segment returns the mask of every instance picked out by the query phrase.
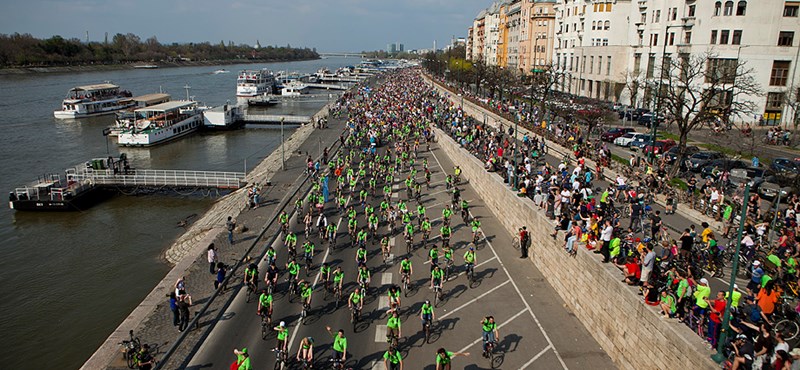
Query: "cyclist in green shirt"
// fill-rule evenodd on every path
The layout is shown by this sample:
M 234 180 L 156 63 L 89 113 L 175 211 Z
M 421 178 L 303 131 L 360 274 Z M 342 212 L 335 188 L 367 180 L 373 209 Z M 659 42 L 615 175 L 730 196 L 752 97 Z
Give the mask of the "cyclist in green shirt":
M 236 362 L 237 367 L 235 368 L 238 370 L 252 370 L 248 353 L 247 348 L 243 348 L 242 350 L 234 349 L 234 353 L 237 357 Z
M 394 347 L 390 347 L 385 353 L 383 357 L 384 359 L 384 364 L 387 370 L 403 370 L 402 354 Z
M 487 347 L 489 343 L 495 343 L 497 337 L 499 337 L 499 333 L 496 322 L 494 320 L 493 316 L 486 316 L 481 322 L 482 328 L 483 350 L 483 356 L 488 357 Z
M 329 242 L 331 242 L 335 241 L 336 233 L 336 228 L 337 230 L 336 224 L 332 222 L 327 227 L 326 235 Z
M 418 205 L 417 207 L 418 219 L 418 224 L 421 226 L 422 221 L 425 219 L 426 212 L 426 208 L 422 205 Z
M 473 239 L 475 239 L 479 231 L 480 226 L 481 228 L 481 223 L 476 216 L 471 222 L 471 227 L 473 235 Z
M 273 299 L 272 294 L 268 294 L 267 289 L 262 289 L 262 292 L 258 300 L 257 315 L 262 316 L 262 314 L 268 318 L 268 322 L 271 322 L 270 317 L 271 319 Z
M 357 265 L 361 265 L 362 263 L 366 263 L 367 259 L 367 251 L 364 245 L 360 245 L 356 252 L 355 259 L 357 263 Z
M 431 272 L 431 281 L 430 288 L 433 289 L 435 285 L 436 286 L 440 288 L 442 287 L 442 283 L 443 271 L 439 268 L 438 264 L 436 267 L 435 265 L 433 269 Z
M 248 286 L 254 293 L 257 289 L 258 283 L 258 267 L 255 263 L 251 263 L 245 268 L 244 275 L 244 282 L 245 286 Z
M 363 307 L 363 295 L 361 291 L 360 287 L 357 287 L 353 293 L 351 293 L 348 299 L 348 308 L 355 309 L 360 312 Z
M 320 273 L 322 280 L 323 280 L 326 291 L 331 291 L 331 285 L 330 287 L 331 277 L 331 269 L 328 263 L 326 261 L 320 268 Z
M 343 361 L 346 359 L 347 349 L 347 340 L 342 329 L 338 330 L 336 334 L 333 333 L 330 326 L 326 326 L 326 329 L 333 338 L 333 346 L 334 354 L 333 359 Z
M 368 235 L 366 231 L 366 230 L 363 229 L 359 231 L 357 237 L 357 242 L 360 247 L 364 247 L 366 244 L 366 240 Z
M 287 350 L 287 341 L 286 341 L 288 333 L 288 328 L 286 328 L 285 322 L 281 321 L 279 325 L 272 329 L 277 332 L 277 338 L 275 350 L 280 350 L 286 352 Z
M 393 310 L 387 321 L 387 338 L 395 337 L 399 340 L 402 336 L 401 321 L 399 317 L 399 313 Z
M 313 259 L 315 246 L 310 241 L 306 241 L 303 246 L 304 252 L 304 256 L 306 263 L 310 266 Z
M 420 229 L 423 233 L 425 239 L 428 239 L 430 234 L 431 226 L 431 222 L 430 224 L 429 218 L 426 217 L 422 222 L 420 226 Z
M 422 321 L 423 329 L 422 327 L 423 332 L 426 323 L 431 324 L 435 318 L 435 314 L 433 306 L 428 299 L 423 304 L 421 310 L 420 317 Z
M 275 249 L 271 246 L 270 245 L 267 249 L 264 260 L 268 262 L 268 264 L 272 264 L 275 261 L 276 257 L 276 253 Z
M 449 245 L 449 241 L 451 234 L 451 228 L 446 224 L 440 228 L 441 237 L 444 245 Z
M 289 218 L 288 214 L 284 211 L 283 210 L 279 216 L 279 221 L 282 226 L 282 227 L 285 231 L 286 228 L 288 228 L 288 222 Z M 298 201 L 298 203 L 299 201 L 302 207 L 302 202 L 299 198 Z
M 342 271 L 340 266 L 337 266 L 333 273 L 333 284 L 334 288 L 338 288 L 341 292 L 343 282 L 344 274 L 344 272 Z
M 311 304 L 311 300 L 313 289 L 310 282 L 308 282 L 301 280 L 299 284 L 300 288 L 301 296 L 302 300 L 301 301 L 304 305 L 310 308 Z
M 451 366 L 452 358 L 458 356 L 469 356 L 469 353 L 453 352 L 447 351 L 443 348 L 439 348 L 437 351 L 436 362 L 436 370 L 451 370 Z
M 438 262 L 439 252 L 437 247 L 434 243 L 431 248 L 429 252 L 429 262 L 431 266 L 431 272 L 438 264 Z
M 451 216 L 452 216 L 452 211 L 449 205 L 446 205 L 442 212 L 442 214 L 443 220 L 445 225 L 449 225 L 449 221 Z
M 286 267 L 289 274 L 289 280 L 297 280 L 300 269 L 300 267 L 296 262 L 294 258 L 293 258 L 287 263 Z
M 401 291 L 400 287 L 396 285 L 392 285 L 389 289 L 388 294 L 390 309 L 399 309 L 401 304 L 401 298 L 400 300 Z
M 290 255 L 294 256 L 295 254 L 295 250 L 297 239 L 296 235 L 291 231 L 289 231 L 284 241 L 284 245 L 287 249 Z
M 400 264 L 400 270 L 399 272 L 401 276 L 401 281 L 406 278 L 407 275 L 410 282 L 410 277 L 413 273 L 413 269 L 412 264 L 408 257 L 404 257 Z
M 370 274 L 369 270 L 365 264 L 362 264 L 359 269 L 358 275 L 359 283 L 359 284 L 363 284 L 364 288 L 364 290 L 363 294 L 366 294 L 366 292 L 369 286 L 370 280 Z

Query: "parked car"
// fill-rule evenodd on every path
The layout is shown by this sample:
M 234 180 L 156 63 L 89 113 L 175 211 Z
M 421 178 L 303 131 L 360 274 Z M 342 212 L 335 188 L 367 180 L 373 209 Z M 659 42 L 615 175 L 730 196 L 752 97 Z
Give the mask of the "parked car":
M 784 201 L 792 195 L 796 193 L 796 189 L 792 186 L 792 177 L 785 176 L 771 172 L 770 174 L 762 178 L 761 181 L 756 182 L 754 186 L 759 196 L 765 199 L 771 200 L 775 199 L 780 191 L 781 195 L 781 200 Z
M 643 113 L 637 120 L 639 125 L 647 126 L 648 127 L 652 127 L 652 123 L 654 119 L 655 115 L 652 113 Z M 660 125 L 663 121 L 664 123 L 664 118 L 663 116 L 659 116 L 656 122 Z
M 664 153 L 672 148 L 676 146 L 676 142 L 671 139 L 664 139 L 662 140 L 658 140 L 652 145 L 646 145 L 643 150 L 643 154 L 648 155 L 652 152 L 656 155 L 660 155 Z
M 696 153 L 689 157 L 686 161 L 686 167 L 693 172 L 699 172 L 704 165 L 709 161 L 725 157 L 721 153 L 708 151 L 701 151 Z
M 619 112 L 619 118 L 624 120 L 633 121 L 638 120 L 641 115 L 647 112 L 649 112 L 649 110 L 645 108 L 638 108 L 636 109 L 630 109 L 624 110 Z
M 608 142 L 613 142 L 617 138 L 631 132 L 635 132 L 634 128 L 612 128 L 601 135 L 601 140 Z
M 742 168 L 748 167 L 748 163 L 740 160 L 728 159 L 724 158 L 720 158 L 709 161 L 701 167 L 700 172 L 702 177 L 704 178 L 712 176 L 713 178 L 715 167 L 718 172 L 729 171 L 733 169 Z
M 678 158 L 680 146 L 676 145 L 667 151 L 665 155 L 667 163 L 671 164 L 675 162 Z M 701 150 L 696 146 L 686 146 L 684 152 L 684 158 L 687 158 Z
M 643 149 L 644 148 L 651 143 L 652 139 L 652 135 L 648 134 L 642 134 L 640 135 L 639 135 L 631 142 L 630 147 L 631 150 Z
M 628 133 L 623 135 L 619 137 L 614 140 L 614 144 L 619 146 L 626 147 L 630 146 L 630 143 L 639 135 L 643 135 L 639 133 L 631 132 L 633 133 Z
M 752 187 L 757 183 L 761 181 L 765 174 L 765 169 L 751 166 L 752 167 L 738 168 L 732 169 L 729 177 L 730 187 L 735 189 L 741 184 L 750 183 Z
M 794 174 L 800 173 L 800 162 L 792 159 L 782 158 L 777 158 L 771 163 L 770 167 L 773 171 L 783 173 L 796 173 Z

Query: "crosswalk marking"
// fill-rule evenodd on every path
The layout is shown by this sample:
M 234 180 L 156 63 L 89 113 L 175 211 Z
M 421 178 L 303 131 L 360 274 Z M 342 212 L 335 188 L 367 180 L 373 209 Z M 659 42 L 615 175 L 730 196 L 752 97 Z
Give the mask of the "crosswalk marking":
M 375 343 L 376 342 L 385 342 L 387 341 L 386 337 L 387 333 L 387 325 L 376 325 Z
M 381 277 L 381 284 L 384 285 L 391 284 L 392 282 L 392 273 L 383 273 Z
M 379 297 L 378 309 L 381 310 L 388 310 L 389 306 L 389 300 L 388 296 L 383 295 Z

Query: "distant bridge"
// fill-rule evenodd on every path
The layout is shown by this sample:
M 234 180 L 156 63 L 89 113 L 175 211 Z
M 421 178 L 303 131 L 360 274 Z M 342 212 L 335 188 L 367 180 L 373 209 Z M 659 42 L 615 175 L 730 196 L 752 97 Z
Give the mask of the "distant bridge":
M 326 53 L 317 53 L 322 57 L 346 57 L 344 58 L 350 57 L 365 58 L 365 55 L 360 53 L 344 52 L 330 52 Z

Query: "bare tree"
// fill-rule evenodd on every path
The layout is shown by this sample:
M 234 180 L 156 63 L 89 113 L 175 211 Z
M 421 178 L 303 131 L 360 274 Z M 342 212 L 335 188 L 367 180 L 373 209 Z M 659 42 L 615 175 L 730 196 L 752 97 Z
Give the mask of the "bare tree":
M 788 110 L 792 112 L 792 121 L 793 129 L 796 131 L 800 125 L 800 87 L 793 86 L 788 88 L 784 94 L 784 104 L 789 108 Z
M 549 95 L 553 90 L 559 81 L 570 73 L 561 69 L 556 62 L 543 68 L 541 71 L 533 72 L 531 79 L 532 86 L 534 90 L 538 91 L 538 95 L 541 97 L 540 104 L 541 112 L 545 112 L 546 104 Z M 534 95 L 537 95 L 532 93 L 532 100 Z
M 625 81 L 625 85 L 624 88 L 628 93 L 630 97 L 630 105 L 633 107 L 637 107 L 637 101 L 639 93 L 644 84 L 642 77 L 641 71 L 635 70 L 633 71 L 627 71 L 622 73 L 622 76 Z
M 750 115 L 757 108 L 751 98 L 761 93 L 760 85 L 756 82 L 752 68 L 747 67 L 745 63 L 734 59 L 723 59 L 711 52 L 693 55 L 683 54 L 677 58 L 666 59 L 662 65 L 660 91 L 657 81 L 651 85 L 660 103 L 662 114 L 671 117 L 676 125 L 679 133 L 679 158 L 684 155 L 689 132 L 705 123 L 729 119 L 731 115 L 738 116 Z M 677 172 L 679 161 L 678 160 L 672 170 L 673 174 Z

